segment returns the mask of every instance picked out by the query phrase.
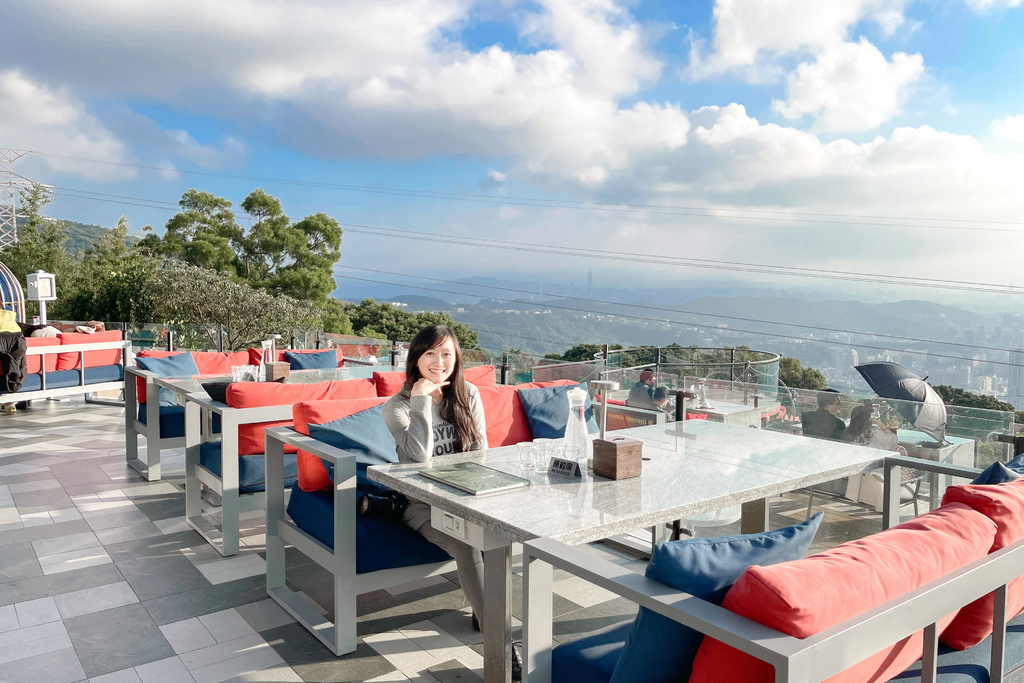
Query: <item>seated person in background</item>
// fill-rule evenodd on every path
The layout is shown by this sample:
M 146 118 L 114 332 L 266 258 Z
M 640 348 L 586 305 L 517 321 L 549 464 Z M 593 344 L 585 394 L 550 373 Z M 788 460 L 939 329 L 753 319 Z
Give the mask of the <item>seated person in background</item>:
M 652 410 L 657 410 L 658 406 L 654 403 L 653 396 L 653 389 L 657 376 L 656 372 L 649 370 L 645 370 L 640 373 L 640 378 L 631 389 L 625 404 L 630 407 Z
M 675 412 L 673 406 L 669 405 L 669 393 L 665 387 L 659 387 L 653 390 L 652 398 L 654 405 L 660 410 L 674 416 Z
M 855 407 L 851 413 L 850 423 L 846 428 L 843 436 L 844 440 L 856 444 L 889 451 L 895 451 L 899 445 L 899 440 L 895 430 L 887 424 L 872 416 L 872 407 L 863 405 Z
M 817 394 L 818 409 L 801 414 L 802 431 L 804 435 L 835 440 L 842 440 L 845 428 L 844 422 L 836 416 L 841 407 L 840 395 L 833 390 L 824 390 Z

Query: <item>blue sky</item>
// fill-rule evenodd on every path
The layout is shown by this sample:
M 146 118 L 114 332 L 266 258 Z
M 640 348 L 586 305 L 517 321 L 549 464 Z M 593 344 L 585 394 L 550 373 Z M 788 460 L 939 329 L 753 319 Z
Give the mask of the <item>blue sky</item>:
M 110 226 L 124 213 L 136 228 L 149 224 L 161 230 L 183 191 L 194 186 L 239 202 L 257 186 L 277 196 L 294 219 L 321 210 L 345 223 L 460 237 L 459 245 L 347 231 L 342 264 L 444 278 L 492 276 L 578 280 L 592 267 L 601 282 L 666 283 L 694 278 L 747 279 L 778 286 L 828 286 L 818 281 L 727 267 L 721 270 L 516 252 L 479 247 L 480 238 L 736 263 L 1015 285 L 1024 221 L 1024 7 L 1023 0 L 718 0 L 714 2 L 583 0 L 304 0 L 159 1 L 10 0 L 5 13 L 9 39 L 0 44 L 0 146 L 36 152 L 15 164 L 20 175 L 58 187 L 52 215 Z M 943 291 L 892 285 L 885 298 L 944 297 Z M 1017 297 L 1003 294 L 1010 310 Z

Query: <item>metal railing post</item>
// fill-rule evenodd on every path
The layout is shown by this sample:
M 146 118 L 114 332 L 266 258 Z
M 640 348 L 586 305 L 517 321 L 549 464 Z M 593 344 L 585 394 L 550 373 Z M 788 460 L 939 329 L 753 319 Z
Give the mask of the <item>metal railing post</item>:
M 174 331 L 168 328 L 167 341 L 167 351 L 170 352 L 174 351 Z
M 507 384 L 507 352 L 503 352 L 502 357 L 500 369 L 500 384 L 504 385 Z
M 223 353 L 224 349 L 224 330 L 222 325 L 218 325 L 218 351 Z

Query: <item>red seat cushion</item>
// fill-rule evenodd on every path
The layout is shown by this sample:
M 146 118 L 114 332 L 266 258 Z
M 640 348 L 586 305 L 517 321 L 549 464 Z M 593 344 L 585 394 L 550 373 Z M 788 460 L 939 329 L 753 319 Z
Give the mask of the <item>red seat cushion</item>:
M 463 374 L 466 381 L 478 387 L 491 386 L 496 386 L 495 368 L 491 364 L 465 368 Z
M 995 523 L 966 505 L 954 503 L 883 532 L 843 544 L 802 560 L 748 569 L 726 595 L 723 608 L 797 638 L 805 638 L 908 592 L 985 556 L 995 536 Z M 772 683 L 775 679 L 772 666 L 706 636 L 697 654 L 690 683 Z M 919 632 L 828 679 L 828 683 L 870 683 L 889 680 L 921 657 L 923 632 Z M 939 623 L 940 632 L 954 615 L 949 615 Z
M 530 430 L 528 420 L 518 395 L 519 390 L 545 387 L 578 384 L 571 380 L 556 380 L 552 381 L 532 383 L 512 386 L 504 385 L 478 386 L 478 390 L 484 410 L 486 425 L 486 434 L 489 447 L 505 446 L 532 440 L 533 436 Z
M 231 352 L 197 352 L 193 351 L 192 354 L 195 360 L 200 375 L 231 375 L 231 367 L 249 365 L 249 355 L 247 351 Z
M 45 356 L 31 355 L 26 355 L 26 373 L 30 374 L 39 373 L 44 370 L 48 373 L 56 370 L 58 360 L 58 354 L 54 353 L 50 353 Z M 57 337 L 27 337 L 26 342 L 27 348 L 35 348 L 42 347 L 59 346 L 61 342 Z
M 293 427 L 302 434 L 309 436 L 309 424 L 323 424 L 345 417 L 386 402 L 386 397 L 334 400 L 310 401 L 299 402 L 293 406 Z M 305 491 L 314 491 L 330 489 L 333 485 L 322 460 L 318 457 L 299 449 L 297 457 L 299 487 Z
M 376 398 L 376 391 L 372 379 L 353 379 L 307 384 L 293 384 L 270 382 L 243 382 L 230 384 L 226 392 L 227 404 L 234 408 L 244 408 L 279 405 L 291 405 L 303 401 L 338 399 Z M 238 441 L 239 456 L 264 453 L 264 430 L 268 427 L 292 424 L 290 419 L 285 420 L 243 425 L 239 426 Z M 287 447 L 287 452 L 295 452 L 295 448 Z
M 262 348 L 248 348 L 248 364 L 259 365 L 261 361 L 263 354 Z M 298 354 L 321 353 L 327 349 L 287 349 L 292 353 Z M 275 353 L 275 362 L 288 362 L 285 353 L 285 349 L 277 349 Z M 338 367 L 344 367 L 343 353 L 341 348 L 336 349 L 338 361 Z
M 989 518 L 996 524 L 997 530 L 990 552 L 998 550 L 1024 538 L 1024 478 L 1013 481 L 994 485 L 967 485 L 948 487 L 943 498 L 943 504 L 956 502 L 964 504 Z M 942 642 L 952 648 L 962 650 L 974 646 L 992 633 L 993 595 L 988 594 L 960 610 L 955 619 L 940 635 Z M 1024 611 L 1024 577 L 1019 577 L 1008 584 L 1007 597 L 1007 617 L 1011 618 Z
M 111 330 L 92 334 L 78 333 L 64 333 L 59 337 L 61 345 L 70 345 L 120 341 L 124 338 L 121 330 Z M 121 348 L 93 351 L 86 351 L 84 356 L 85 362 L 85 367 L 98 367 L 117 364 L 121 362 Z M 56 370 L 64 370 L 79 369 L 81 365 L 81 358 L 78 352 L 70 352 L 57 355 Z
M 404 371 L 373 371 L 372 376 L 376 387 L 377 395 L 381 397 L 389 397 L 398 394 L 404 385 L 406 374 Z

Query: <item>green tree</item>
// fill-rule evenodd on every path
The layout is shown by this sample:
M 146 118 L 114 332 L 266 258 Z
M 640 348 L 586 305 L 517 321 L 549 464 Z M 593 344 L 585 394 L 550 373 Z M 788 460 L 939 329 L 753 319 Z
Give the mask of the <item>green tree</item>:
M 284 235 L 288 262 L 277 268 L 275 277 L 270 280 L 269 289 L 299 299 L 324 302 L 336 286 L 332 269 L 341 257 L 340 248 L 342 237 L 342 229 L 336 220 L 321 212 L 307 217 L 291 226 Z
M 443 312 L 428 312 L 412 313 L 385 302 L 381 303 L 371 299 L 365 299 L 357 305 L 349 304 L 346 311 L 356 335 L 398 341 L 410 341 L 421 328 L 434 324 L 444 324 L 452 328 L 463 349 L 476 349 L 479 345 L 478 335 L 467 325 L 456 321 Z
M 215 196 L 211 193 L 188 189 L 178 203 L 182 209 L 167 222 L 162 244 L 161 253 L 202 268 L 235 273 L 237 258 L 236 249 L 242 249 L 244 233 L 237 223 L 229 201 Z
M 827 388 L 827 382 L 825 376 L 819 371 L 813 368 L 803 366 L 798 359 L 790 357 L 782 357 L 779 362 L 779 379 L 784 382 L 786 386 L 793 388 L 800 388 L 819 391 Z

